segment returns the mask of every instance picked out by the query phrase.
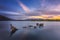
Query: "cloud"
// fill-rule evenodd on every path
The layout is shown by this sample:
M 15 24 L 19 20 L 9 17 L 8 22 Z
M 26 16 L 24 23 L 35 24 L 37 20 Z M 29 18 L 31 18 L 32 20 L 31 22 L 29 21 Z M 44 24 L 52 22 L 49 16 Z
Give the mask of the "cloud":
M 54 0 L 56 1 L 52 0 L 42 0 L 41 6 L 39 9 L 38 9 L 33 10 L 32 8 L 33 12 L 28 13 L 30 14 L 24 14 L 27 16 L 35 16 L 48 15 L 60 15 L 60 4 L 56 2 L 59 2 L 59 0 Z M 49 3 L 47 3 L 48 1 Z M 49 1 L 50 1 L 51 2 L 49 2 Z M 51 5 L 51 3 L 52 3 L 52 4 Z M 53 4 L 54 3 L 56 4 Z M 48 4 L 48 5 L 47 6 L 47 4 Z M 41 1 L 41 0 L 40 0 L 40 1 Z
M 41 7 L 44 7 L 45 5 L 46 0 L 42 0 Z
M 8 15 L 13 16 L 11 15 L 15 16 L 13 15 L 17 16 L 19 15 L 20 16 L 24 14 L 15 12 L 7 11 L 0 11 L 0 14 L 7 14 L 5 15 L 10 16 Z
M 50 11 L 50 9 L 46 10 L 38 10 L 31 12 L 28 14 L 25 13 L 26 16 L 36 16 L 47 15 L 60 15 L 60 12 L 58 11 Z
M 60 4 L 56 5 L 51 5 L 47 7 L 47 10 L 52 11 L 60 12 Z
M 13 15 L 13 18 L 15 18 L 15 19 L 17 18 L 17 19 L 25 19 L 25 18 L 29 18 L 29 16 L 41 16 L 41 15 L 60 15 L 60 4 L 54 4 L 56 2 L 56 0 L 54 1 L 54 0 L 42 0 L 42 3 L 40 5 L 37 6 L 42 6 L 41 7 L 37 9 L 37 8 L 34 8 L 34 6 L 32 7 L 32 11 L 30 11 L 30 9 L 20 1 L 18 1 L 19 6 L 21 6 L 21 7 L 26 13 L 17 13 L 17 12 L 11 12 L 11 11 L 0 11 L 0 14 L 2 14 L 3 13 L 5 15 L 5 14 L 9 14 L 7 15 L 8 16 L 10 15 L 10 17 L 12 18 L 11 15 Z M 10 8 L 4 6 L 0 6 L 0 9 L 3 9 L 3 10 L 11 10 Z M 34 4 L 37 5 L 37 4 Z M 46 3 L 46 2 L 48 2 Z M 47 5 L 47 4 L 49 4 Z M 41 0 L 40 0 L 41 1 Z M 57 1 L 58 2 L 58 1 Z M 53 3 L 53 4 L 52 4 Z M 13 9 L 12 9 L 13 10 Z M 15 16 L 14 16 L 15 15 Z
M 25 19 L 27 17 L 22 13 L 20 13 L 8 11 L 0 11 L 0 15 L 3 15 L 9 18 L 17 20 Z
M 18 1 L 19 4 L 26 13 L 29 13 L 30 11 L 30 9 L 25 5 L 21 2 Z
M 47 3 L 53 5 L 60 4 L 60 0 L 46 0 Z
M 39 12 L 40 13 L 36 12 L 31 12 L 28 14 L 25 13 L 26 16 L 40 16 L 42 14 Z

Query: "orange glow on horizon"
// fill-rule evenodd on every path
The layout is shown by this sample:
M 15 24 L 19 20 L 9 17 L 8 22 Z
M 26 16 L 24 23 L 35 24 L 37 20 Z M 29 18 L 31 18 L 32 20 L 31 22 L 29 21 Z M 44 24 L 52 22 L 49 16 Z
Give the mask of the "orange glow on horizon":
M 60 15 L 55 16 L 57 15 L 42 15 L 40 16 L 32 16 L 28 18 L 34 18 L 39 19 L 37 18 L 41 19 L 39 18 L 44 19 L 60 19 Z M 50 18 L 50 16 L 51 16 L 51 17 Z

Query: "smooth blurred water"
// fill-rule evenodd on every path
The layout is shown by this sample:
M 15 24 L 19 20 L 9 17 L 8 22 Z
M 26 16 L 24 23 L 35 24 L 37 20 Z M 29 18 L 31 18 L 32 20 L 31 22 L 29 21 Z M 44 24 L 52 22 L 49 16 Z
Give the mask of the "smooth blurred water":
M 24 32 L 28 31 L 28 33 L 37 35 L 37 37 L 38 35 L 41 40 L 60 40 L 60 22 L 58 21 L 0 21 L 0 39 L 2 40 L 6 39 L 6 40 L 10 39 L 11 40 L 19 40 L 20 37 L 22 33 L 26 33 Z M 43 23 L 44 25 L 43 29 L 42 27 L 41 30 L 37 27 L 37 29 L 32 28 L 28 29 L 24 29 L 21 27 L 31 25 L 35 26 L 36 24 L 37 23 Z M 18 32 L 17 30 L 11 38 L 7 38 L 9 37 L 10 29 L 10 24 L 11 24 L 18 29 Z

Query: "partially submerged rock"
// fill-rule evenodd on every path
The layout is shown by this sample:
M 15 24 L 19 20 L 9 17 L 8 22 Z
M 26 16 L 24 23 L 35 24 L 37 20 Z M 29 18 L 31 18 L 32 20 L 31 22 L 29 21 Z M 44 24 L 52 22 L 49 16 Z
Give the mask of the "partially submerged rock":
M 10 36 L 12 36 L 18 29 L 13 26 L 11 25 L 13 24 L 10 24 L 11 28 L 11 31 Z

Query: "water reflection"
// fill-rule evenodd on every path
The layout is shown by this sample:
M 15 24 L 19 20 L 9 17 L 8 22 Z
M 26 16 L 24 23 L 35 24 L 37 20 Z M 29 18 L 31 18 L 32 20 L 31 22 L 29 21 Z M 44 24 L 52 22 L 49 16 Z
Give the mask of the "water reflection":
M 26 38 L 30 38 L 25 40 L 60 40 L 60 22 L 51 22 L 39 21 L 41 22 L 37 21 L 34 22 L 30 21 L 3 21 L 1 22 L 0 23 L 0 36 L 1 34 L 0 39 L 4 40 L 6 39 L 7 40 L 23 40 L 21 38 L 27 30 L 27 33 L 25 35 Z M 37 23 L 44 23 L 44 27 L 42 29 L 36 28 L 37 29 L 32 28 L 28 29 L 24 29 L 22 28 L 23 26 L 32 25 L 37 26 L 35 24 Z M 10 27 L 10 25 L 8 24 L 11 24 L 18 29 L 20 30 L 16 31 L 16 33 L 14 33 L 12 37 L 7 36 L 9 35 Z M 32 36 L 33 39 L 31 39 Z M 2 35 L 3 35 L 3 36 L 2 37 Z M 8 37 L 9 37 L 9 38 L 8 39 Z M 3 39 L 3 38 L 4 38 L 5 39 Z M 34 39 L 35 38 L 37 39 Z
M 3 21 L 0 21 L 0 39 L 3 40 L 8 40 L 10 28 L 9 23 L 11 22 L 5 21 L 7 22 Z

